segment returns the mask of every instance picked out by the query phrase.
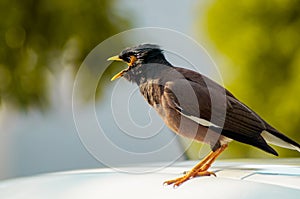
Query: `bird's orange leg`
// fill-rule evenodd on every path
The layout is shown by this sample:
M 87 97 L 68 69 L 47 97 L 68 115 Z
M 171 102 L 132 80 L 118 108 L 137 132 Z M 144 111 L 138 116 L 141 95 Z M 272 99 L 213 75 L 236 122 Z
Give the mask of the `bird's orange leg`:
M 168 185 L 173 184 L 174 187 L 177 187 L 186 181 L 194 177 L 201 176 L 208 176 L 212 175 L 217 176 L 212 172 L 207 171 L 211 165 L 222 152 L 226 149 L 227 145 L 228 144 L 225 144 L 220 147 L 220 148 L 213 152 L 211 152 L 200 162 L 188 172 L 183 176 L 172 180 L 165 181 L 164 184 Z

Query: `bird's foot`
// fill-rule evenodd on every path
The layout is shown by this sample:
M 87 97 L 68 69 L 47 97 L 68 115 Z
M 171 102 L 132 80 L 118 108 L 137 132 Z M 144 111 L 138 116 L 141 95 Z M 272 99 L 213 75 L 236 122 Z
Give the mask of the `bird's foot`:
M 195 178 L 193 177 L 204 176 L 208 176 L 212 175 L 215 176 L 217 175 L 213 172 L 207 171 L 208 170 L 192 171 L 194 170 L 187 172 L 186 173 L 184 176 L 171 180 L 166 181 L 165 180 L 164 185 L 169 185 L 173 184 L 173 187 L 176 188 L 182 184 L 190 179 Z
M 206 171 L 202 171 L 198 172 L 195 176 L 195 177 L 202 176 L 211 176 L 211 175 L 215 177 L 216 177 L 216 174 L 214 172 Z
M 173 184 L 174 189 L 175 188 L 179 186 L 183 183 L 192 178 L 200 176 L 208 176 L 212 175 L 216 176 L 215 173 L 207 171 L 215 160 L 221 153 L 223 151 L 224 151 L 227 146 L 227 144 L 225 144 L 223 145 L 215 151 L 211 152 L 200 162 L 191 170 L 188 172 L 183 176 L 182 177 L 171 180 L 169 180 L 164 182 L 164 185 L 169 185 Z

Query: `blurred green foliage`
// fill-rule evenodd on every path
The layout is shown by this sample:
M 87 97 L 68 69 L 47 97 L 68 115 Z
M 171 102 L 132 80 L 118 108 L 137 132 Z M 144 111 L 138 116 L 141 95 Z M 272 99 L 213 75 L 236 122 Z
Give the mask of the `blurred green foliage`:
M 204 21 L 201 21 L 202 27 L 207 30 L 206 35 L 211 42 L 212 46 L 222 58 L 220 58 L 218 64 L 224 74 L 226 87 L 231 91 L 242 101 L 249 106 L 276 128 L 296 141 L 300 142 L 300 43 L 300 1 L 296 0 L 242 0 L 238 1 L 232 0 L 216 0 L 209 4 L 205 14 Z M 265 153 L 260 152 L 252 147 L 237 143 L 231 143 L 228 152 L 222 157 L 268 157 Z M 299 153 L 291 150 L 274 147 L 279 153 L 281 157 L 299 157 Z
M 27 0 L 23 1 L 15 0 L 1 0 L 0 4 L 0 98 L 1 102 L 9 103 L 20 108 L 27 108 L 31 106 L 35 106 L 41 108 L 47 106 L 47 75 L 61 69 L 61 66 L 73 66 L 75 72 L 81 62 L 90 50 L 102 41 L 112 35 L 128 28 L 129 24 L 127 20 L 123 17 L 119 16 L 114 7 L 114 0 L 94 0 L 90 1 L 78 0 Z

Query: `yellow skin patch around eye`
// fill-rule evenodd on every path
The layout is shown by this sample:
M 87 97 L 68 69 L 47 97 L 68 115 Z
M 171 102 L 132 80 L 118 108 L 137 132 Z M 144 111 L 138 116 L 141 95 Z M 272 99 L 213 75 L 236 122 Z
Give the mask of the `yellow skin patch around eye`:
M 130 56 L 130 63 L 127 65 L 132 66 L 134 64 L 137 59 L 135 56 Z
M 111 80 L 112 81 L 119 78 L 123 76 L 124 73 L 128 71 L 130 67 L 134 64 L 137 59 L 136 57 L 132 55 L 131 57 L 130 55 L 130 62 L 127 62 L 122 59 L 117 55 L 118 56 L 114 56 L 107 59 L 109 61 L 121 61 L 127 63 L 128 67 L 125 69 L 121 71 L 112 77 Z

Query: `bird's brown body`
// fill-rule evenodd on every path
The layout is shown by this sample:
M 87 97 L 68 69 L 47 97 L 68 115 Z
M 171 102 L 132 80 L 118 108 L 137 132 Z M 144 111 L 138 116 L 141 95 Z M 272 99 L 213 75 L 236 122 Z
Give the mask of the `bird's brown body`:
M 229 91 L 210 79 L 194 71 L 182 68 L 172 66 L 165 58 L 161 50 L 157 45 L 146 44 L 126 49 L 119 55 L 109 59 L 128 63 L 128 68 L 115 75 L 111 80 L 122 77 L 137 84 L 146 101 L 157 111 L 167 126 L 173 131 L 178 134 L 188 138 L 209 144 L 211 146 L 212 152 L 183 177 L 170 181 L 166 181 L 166 184 L 173 184 L 177 186 L 189 179 L 201 175 L 210 175 L 214 173 L 206 171 L 213 162 L 226 147 L 230 141 L 234 140 L 254 146 L 274 155 L 278 155 L 277 152 L 267 143 L 271 143 L 283 147 L 300 151 L 300 145 L 275 129 L 248 107 L 237 99 Z
M 137 82 L 139 86 L 141 94 L 142 94 L 147 102 L 156 110 L 163 120 L 166 125 L 174 132 L 182 136 L 202 142 L 209 144 L 213 148 L 217 148 L 224 142 L 229 139 L 224 138 L 220 133 L 201 125 L 190 119 L 182 116 L 181 114 L 178 114 L 178 108 L 179 102 L 183 103 L 187 103 L 188 100 L 190 104 L 193 100 L 197 101 L 195 104 L 198 104 L 198 100 L 203 100 L 204 96 L 202 96 L 202 99 L 198 98 L 195 94 L 195 92 L 191 86 L 189 81 L 185 79 L 183 72 L 192 72 L 186 69 L 172 67 L 166 67 L 162 65 L 160 66 L 156 66 L 160 72 L 158 77 L 155 76 L 151 77 L 147 77 L 147 81 L 141 82 Z M 206 103 L 201 103 L 202 107 L 202 110 L 198 111 L 198 115 L 200 115 L 200 111 L 205 111 L 209 112 L 209 110 L 203 110 L 211 106 L 211 101 L 208 93 L 205 93 L 207 98 Z M 174 80 L 175 78 L 177 83 L 180 82 L 180 88 L 178 89 L 174 88 Z M 186 98 L 186 96 L 194 96 L 195 97 Z M 223 105 L 224 111 L 226 107 L 226 104 Z M 210 118 L 205 118 L 209 121 Z M 149 65 L 150 68 L 154 66 Z M 210 115 L 211 113 L 206 114 Z M 146 73 L 142 73 L 146 75 Z

